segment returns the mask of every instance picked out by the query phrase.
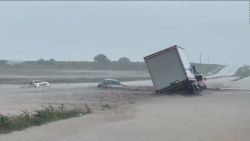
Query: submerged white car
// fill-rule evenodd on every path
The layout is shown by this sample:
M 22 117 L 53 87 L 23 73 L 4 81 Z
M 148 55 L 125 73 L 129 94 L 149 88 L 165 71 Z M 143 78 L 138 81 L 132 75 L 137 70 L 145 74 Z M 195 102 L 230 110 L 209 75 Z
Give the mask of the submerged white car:
M 105 79 L 101 80 L 98 84 L 98 88 L 121 88 L 126 87 L 126 86 L 122 84 L 122 83 L 117 80 L 113 79 Z
M 34 80 L 29 83 L 29 87 L 38 87 L 42 86 L 45 87 L 49 87 L 50 85 L 50 83 L 48 82 L 46 82 L 38 80 Z

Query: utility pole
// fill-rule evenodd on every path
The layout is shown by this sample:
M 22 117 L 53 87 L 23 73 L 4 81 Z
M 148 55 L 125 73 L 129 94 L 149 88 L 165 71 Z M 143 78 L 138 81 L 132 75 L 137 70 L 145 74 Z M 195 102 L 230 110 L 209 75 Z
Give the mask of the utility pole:
M 200 65 L 202 62 L 202 54 L 200 52 Z
M 250 4 L 250 0 L 249 0 L 249 5 L 248 6 L 249 10 L 248 8 L 249 12 L 248 10 L 249 16 L 248 14 L 249 18 L 248 16 L 249 20 L 249 25 L 250 23 Z
M 68 61 L 71 61 L 71 55 L 69 51 L 68 54 Z

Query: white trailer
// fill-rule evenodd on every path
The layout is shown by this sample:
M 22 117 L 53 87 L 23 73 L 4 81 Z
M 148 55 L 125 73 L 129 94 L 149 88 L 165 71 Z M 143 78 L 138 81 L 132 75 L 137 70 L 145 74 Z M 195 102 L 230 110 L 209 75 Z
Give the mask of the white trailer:
M 145 61 L 154 86 L 157 93 L 161 93 L 170 92 L 183 89 L 189 90 L 197 94 L 201 94 L 201 90 L 197 84 L 194 74 L 192 74 L 190 70 L 191 68 L 190 64 L 185 53 L 185 52 L 184 48 L 175 45 L 171 47 L 152 54 L 145 57 L 144 58 Z

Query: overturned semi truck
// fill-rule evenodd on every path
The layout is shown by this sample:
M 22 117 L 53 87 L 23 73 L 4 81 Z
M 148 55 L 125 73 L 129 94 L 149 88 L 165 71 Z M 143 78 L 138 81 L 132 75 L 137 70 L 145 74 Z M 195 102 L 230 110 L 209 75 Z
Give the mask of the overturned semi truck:
M 148 70 L 152 80 L 154 86 L 157 93 L 167 93 L 180 90 L 187 90 L 196 94 L 201 94 L 202 90 L 202 89 L 198 84 L 196 80 L 195 76 L 191 71 L 191 66 L 186 56 L 184 48 L 183 48 L 179 46 L 175 45 L 173 46 L 168 48 L 152 54 L 144 57 Z

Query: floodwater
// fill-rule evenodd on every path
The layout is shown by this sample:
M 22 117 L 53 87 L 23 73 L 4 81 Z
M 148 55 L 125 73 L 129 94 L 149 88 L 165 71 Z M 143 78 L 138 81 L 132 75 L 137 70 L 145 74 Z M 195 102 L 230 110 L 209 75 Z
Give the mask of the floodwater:
M 122 82 L 129 87 L 122 89 L 98 89 L 95 83 L 70 83 L 52 84 L 51 87 L 32 88 L 22 87 L 22 85 L 0 85 L 0 105 L 1 113 L 6 114 L 17 114 L 26 109 L 31 111 L 41 107 L 41 105 L 51 104 L 54 105 L 64 104 L 70 107 L 78 106 L 80 107 L 87 103 L 94 113 L 84 116 L 55 122 L 40 126 L 32 127 L 25 130 L 0 135 L 0 141 L 80 141 L 84 140 L 91 141 L 150 141 L 155 140 L 159 141 L 163 140 L 180 141 L 233 141 L 237 140 L 242 141 L 250 141 L 250 90 L 248 92 L 250 79 L 247 78 L 234 82 L 232 77 L 223 78 L 207 80 L 209 89 L 204 91 L 202 96 L 198 96 L 190 94 L 179 93 L 168 95 L 163 95 L 155 94 L 151 81 L 142 81 Z M 106 109 L 102 107 L 106 104 L 110 105 L 111 109 Z

